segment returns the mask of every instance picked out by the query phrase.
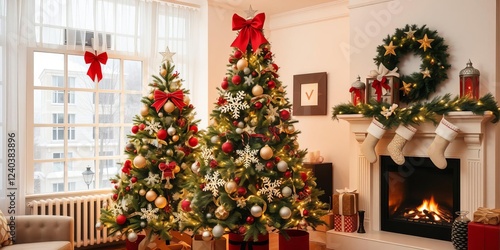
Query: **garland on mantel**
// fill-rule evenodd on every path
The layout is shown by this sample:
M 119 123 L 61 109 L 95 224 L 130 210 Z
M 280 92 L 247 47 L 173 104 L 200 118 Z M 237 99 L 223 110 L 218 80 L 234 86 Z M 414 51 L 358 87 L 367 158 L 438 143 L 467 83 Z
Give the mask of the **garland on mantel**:
M 439 116 L 448 114 L 453 111 L 470 111 L 477 115 L 483 115 L 487 111 L 491 111 L 493 116 L 492 123 L 498 123 L 500 115 L 500 108 L 491 93 L 489 93 L 477 100 L 465 97 L 456 97 L 452 99 L 450 94 L 447 94 L 442 97 L 436 97 L 429 102 L 415 103 L 407 107 L 399 107 L 395 104 L 381 103 L 372 100 L 368 103 L 355 105 L 351 103 L 341 104 L 334 106 L 332 112 L 332 119 L 338 120 L 338 115 L 349 114 L 361 114 L 365 117 L 373 117 L 383 124 L 387 128 L 395 127 L 401 124 L 417 125 L 424 122 L 433 122 L 436 126 L 440 120 Z

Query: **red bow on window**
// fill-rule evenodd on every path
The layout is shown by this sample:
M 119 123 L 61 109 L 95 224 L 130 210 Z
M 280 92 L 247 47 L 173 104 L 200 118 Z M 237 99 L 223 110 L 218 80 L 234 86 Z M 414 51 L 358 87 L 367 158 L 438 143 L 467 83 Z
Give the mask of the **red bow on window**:
M 90 52 L 86 51 L 84 55 L 84 59 L 86 64 L 90 64 L 87 74 L 94 82 L 97 75 L 97 81 L 99 82 L 102 78 L 102 76 L 101 63 L 105 65 L 107 61 L 108 57 L 106 52 L 100 53 L 102 54 L 97 55 L 97 51 L 96 50 L 94 54 Z
M 379 102 L 381 101 L 382 91 L 382 87 L 387 90 L 390 90 L 390 86 L 386 83 L 387 79 L 385 76 L 383 77 L 382 77 L 381 81 L 379 81 L 376 79 L 373 81 L 372 86 L 374 89 L 375 87 L 375 92 L 377 95 L 377 101 Z
M 240 16 L 236 14 L 233 15 L 232 30 L 240 30 L 240 31 L 237 37 L 230 46 L 239 48 L 243 52 L 245 52 L 248 44 L 251 43 L 252 48 L 254 52 L 257 50 L 260 45 L 268 42 L 262 33 L 263 24 L 265 19 L 265 13 L 260 13 L 252 19 L 246 20 Z
M 184 98 L 183 92 L 182 90 L 178 90 L 170 93 L 167 93 L 157 89 L 157 90 L 154 91 L 154 99 L 155 101 L 151 106 L 155 108 L 158 113 L 159 111 L 168 100 L 172 101 L 173 104 L 179 108 L 179 109 L 182 113 L 182 108 L 186 105 L 183 100 Z

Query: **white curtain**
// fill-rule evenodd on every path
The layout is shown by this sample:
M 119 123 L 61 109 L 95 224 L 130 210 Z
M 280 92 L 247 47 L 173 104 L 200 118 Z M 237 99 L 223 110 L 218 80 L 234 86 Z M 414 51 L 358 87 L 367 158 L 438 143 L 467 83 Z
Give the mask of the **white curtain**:
M 107 51 L 110 58 L 114 55 L 123 55 L 146 61 L 147 76 L 156 75 L 162 59 L 160 53 L 168 46 L 171 51 L 176 53 L 173 58 L 177 69 L 185 81 L 184 86 L 191 90 L 192 96 L 202 80 L 199 76 L 198 51 L 200 41 L 197 29 L 201 21 L 200 9 L 195 6 L 183 6 L 162 1 L 138 0 L 0 0 L 0 106 L 0 209 L 6 213 L 10 201 L 6 198 L 9 193 L 7 189 L 7 143 L 6 132 L 15 132 L 17 137 L 16 166 L 16 213 L 24 213 L 25 182 L 20 173 L 26 170 L 25 158 L 29 157 L 23 147 L 27 139 L 23 134 L 27 130 L 25 112 L 27 108 L 23 101 L 29 81 L 26 77 L 28 51 L 39 48 L 60 49 L 83 53 L 87 50 Z M 85 39 L 91 36 L 95 39 Z

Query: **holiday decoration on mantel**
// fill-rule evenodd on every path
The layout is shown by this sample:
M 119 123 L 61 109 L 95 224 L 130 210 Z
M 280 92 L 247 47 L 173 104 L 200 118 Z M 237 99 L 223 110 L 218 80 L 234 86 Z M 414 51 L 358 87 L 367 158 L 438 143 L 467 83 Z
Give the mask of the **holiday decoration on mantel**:
M 144 244 L 139 244 L 140 249 L 144 249 L 146 243 L 158 237 L 165 241 L 171 239 L 170 230 L 177 230 L 182 220 L 180 210 L 189 208 L 189 201 L 191 194 L 190 179 L 196 177 L 191 174 L 190 166 L 195 162 L 195 155 L 199 153 L 199 147 L 198 142 L 201 137 L 202 132 L 198 131 L 197 122 L 194 116 L 194 108 L 188 96 L 189 92 L 182 88 L 182 82 L 171 59 L 173 53 L 169 53 L 164 59 L 160 68 L 159 76 L 153 76 L 153 82 L 148 85 L 152 88 L 148 95 L 142 98 L 142 107 L 139 114 L 134 117 L 131 134 L 127 136 L 129 140 L 124 151 L 128 158 L 123 164 L 121 171 L 116 177 L 111 179 L 113 185 L 112 196 L 113 203 L 103 205 L 100 220 L 97 224 L 97 228 L 104 226 L 109 228 L 109 234 L 118 236 L 125 235 L 130 242 L 136 242 L 139 232 L 146 231 L 146 239 Z
M 374 99 L 378 102 L 392 103 L 399 104 L 399 85 L 400 87 L 399 73 L 397 73 L 397 67 L 392 70 L 388 70 L 383 64 L 379 64 L 378 70 L 371 70 L 368 76 L 367 80 L 367 84 L 366 99 L 369 100 Z
M 300 149 L 297 140 L 299 133 L 294 126 L 297 121 L 292 118 L 290 110 L 292 106 L 286 95 L 285 87 L 279 79 L 278 65 L 274 63 L 270 45 L 264 37 L 262 30 L 265 14 L 261 13 L 246 20 L 235 14 L 233 18 L 233 30 L 240 29 L 239 33 L 232 45 L 233 49 L 229 57 L 228 70 L 218 90 L 219 96 L 211 115 L 211 123 L 203 137 L 200 157 L 197 162 L 191 166 L 191 170 L 200 177 L 195 195 L 191 202 L 191 208 L 194 212 L 189 214 L 190 218 L 183 223 L 184 227 L 217 239 L 228 232 L 242 235 L 243 242 L 235 244 L 230 242 L 230 246 L 242 247 L 249 246 L 261 249 L 262 238 L 270 229 L 282 232 L 287 229 L 313 227 L 324 224 L 320 218 L 327 213 L 327 204 L 321 202 L 317 197 L 324 192 L 317 188 L 314 175 L 302 165 L 303 159 L 307 152 Z
M 87 74 L 92 80 L 93 81 L 95 81 L 97 76 L 97 82 L 98 82 L 103 78 L 102 73 L 101 64 L 106 64 L 108 59 L 107 53 L 105 52 L 98 54 L 96 49 L 93 54 L 92 52 L 86 51 L 84 55 L 84 59 L 86 64 L 90 64 L 88 69 Z
M 462 69 L 459 74 L 460 80 L 460 97 L 466 97 L 476 99 L 480 98 L 479 97 L 479 80 L 480 72 L 472 66 L 472 62 L 469 60 L 470 61 L 466 64 L 466 68 Z
M 360 77 L 358 76 L 356 81 L 352 83 L 351 87 L 349 91 L 351 94 L 351 101 L 353 104 L 354 105 L 365 103 L 365 90 L 366 86 L 365 83 L 361 82 Z

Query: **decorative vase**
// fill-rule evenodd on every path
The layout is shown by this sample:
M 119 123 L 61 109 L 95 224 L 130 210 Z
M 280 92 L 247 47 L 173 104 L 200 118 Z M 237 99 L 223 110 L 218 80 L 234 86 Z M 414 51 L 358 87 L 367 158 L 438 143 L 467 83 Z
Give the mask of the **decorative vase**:
M 364 228 L 364 218 L 365 212 L 364 210 L 360 210 L 358 211 L 359 221 L 359 226 L 357 232 L 358 233 L 366 233 L 365 229 Z
M 286 233 L 288 237 L 284 236 L 281 232 L 279 235 L 279 250 L 297 249 L 304 250 L 309 250 L 309 234 L 307 231 L 301 230 L 291 229 L 287 229 Z
M 468 224 L 471 220 L 467 217 L 468 211 L 457 211 L 456 213 L 458 216 L 454 221 L 452 225 L 451 238 L 452 243 L 456 250 L 467 250 L 468 248 Z

